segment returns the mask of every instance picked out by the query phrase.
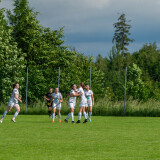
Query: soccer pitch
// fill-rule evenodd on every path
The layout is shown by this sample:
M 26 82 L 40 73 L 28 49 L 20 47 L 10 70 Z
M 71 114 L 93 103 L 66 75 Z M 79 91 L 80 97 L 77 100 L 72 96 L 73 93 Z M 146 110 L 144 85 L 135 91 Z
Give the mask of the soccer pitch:
M 16 123 L 11 122 L 11 116 L 7 115 L 1 125 L 0 123 L 0 160 L 60 160 L 105 160 L 152 160 L 152 159 L 156 160 L 160 159 L 160 118 L 132 117 L 92 117 L 92 123 L 88 123 L 84 124 L 83 123 L 77 124 L 65 123 L 64 120 L 65 116 L 62 116 L 62 121 L 60 124 L 56 118 L 54 124 L 51 123 L 51 119 L 47 116 L 26 116 L 18 115 Z M 74 119 L 77 120 L 77 117 Z

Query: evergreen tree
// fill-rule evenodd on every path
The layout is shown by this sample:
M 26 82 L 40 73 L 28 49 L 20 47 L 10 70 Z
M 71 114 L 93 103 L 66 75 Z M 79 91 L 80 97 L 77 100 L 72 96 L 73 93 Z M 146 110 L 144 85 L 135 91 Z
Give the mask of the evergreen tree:
M 121 54 L 124 56 L 126 56 L 127 50 L 128 52 L 127 46 L 129 46 L 129 43 L 134 41 L 134 40 L 129 38 L 129 35 L 131 35 L 130 31 L 131 25 L 130 25 L 127 23 L 131 21 L 129 20 L 127 21 L 124 13 L 122 13 L 118 19 L 118 22 L 114 23 L 113 25 L 115 29 L 115 31 L 112 42 L 114 43 L 115 42 L 117 49 L 120 50 Z

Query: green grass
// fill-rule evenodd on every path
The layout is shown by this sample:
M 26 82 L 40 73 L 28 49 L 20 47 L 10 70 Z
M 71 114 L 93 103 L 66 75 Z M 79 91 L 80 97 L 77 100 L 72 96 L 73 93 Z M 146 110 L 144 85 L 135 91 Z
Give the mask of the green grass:
M 92 123 L 82 124 L 71 124 L 71 121 L 67 124 L 63 122 L 64 116 L 62 118 L 62 123 L 58 123 L 58 119 L 56 119 L 54 124 L 51 123 L 51 119 L 44 115 L 40 116 L 36 115 L 19 115 L 15 124 L 10 121 L 11 117 L 9 114 L 5 118 L 2 124 L 0 124 L 0 159 L 3 160 L 46 160 L 82 160 L 105 160 L 153 160 L 160 160 L 160 118 L 142 117 L 98 117 L 92 116 Z M 77 117 L 74 118 L 77 120 Z

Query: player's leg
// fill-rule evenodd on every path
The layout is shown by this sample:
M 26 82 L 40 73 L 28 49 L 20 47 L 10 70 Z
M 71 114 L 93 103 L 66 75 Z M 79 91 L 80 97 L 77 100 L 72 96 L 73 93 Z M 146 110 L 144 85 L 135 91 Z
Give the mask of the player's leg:
M 48 106 L 48 112 L 50 119 L 51 117 L 51 106 Z
M 74 106 L 72 105 L 71 109 L 70 107 L 71 117 L 72 123 L 76 123 L 74 121 Z
M 79 108 L 78 119 L 79 120 L 75 123 L 80 123 L 82 110 L 83 108 L 81 105 Z
M 68 121 L 71 116 L 71 112 L 69 112 L 65 120 L 64 120 L 67 124 L 68 122 Z M 70 108 L 71 104 L 72 103 L 68 103 L 69 108 Z
M 58 113 L 59 122 L 61 122 L 61 118 L 60 107 L 57 109 Z
M 85 119 L 83 123 L 86 123 L 87 122 L 87 118 L 85 110 L 86 107 L 84 106 L 82 109 L 84 117 L 84 119 Z
M 7 110 L 4 112 L 0 120 L 0 123 L 2 123 L 4 118 L 8 112 L 10 112 L 12 108 L 11 106 L 8 106 Z
M 69 112 L 65 120 L 64 120 L 67 124 L 70 117 L 71 117 L 71 113 Z
M 53 107 L 52 119 L 52 123 L 54 123 L 55 116 L 56 108 L 56 107 L 53 103 L 52 109 Z
M 89 109 L 89 122 L 91 122 L 92 109 L 92 106 L 90 106 Z
M 85 108 L 86 116 L 87 121 L 88 119 L 88 105 L 87 103 Z
M 16 108 L 16 111 L 12 119 L 10 119 L 14 122 L 16 122 L 15 119 L 18 115 L 20 111 L 20 107 L 17 103 L 15 106 L 14 104 L 14 108 Z

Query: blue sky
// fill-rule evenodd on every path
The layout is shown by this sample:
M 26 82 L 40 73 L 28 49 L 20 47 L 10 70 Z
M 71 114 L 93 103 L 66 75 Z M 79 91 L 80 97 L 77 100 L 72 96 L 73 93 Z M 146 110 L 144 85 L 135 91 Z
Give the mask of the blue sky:
M 118 14 L 124 12 L 126 15 L 127 19 L 131 20 L 132 29 L 131 30 L 131 38 L 134 38 L 136 40 L 128 47 L 131 53 L 132 52 L 139 50 L 143 44 L 152 42 L 156 41 L 159 48 L 160 44 L 160 17 L 159 19 L 160 11 L 160 0 L 103 0 L 29 0 L 30 6 L 34 8 L 39 12 L 38 18 L 43 26 L 49 27 L 53 29 L 57 29 L 64 26 L 65 44 L 76 48 L 80 52 L 86 55 L 91 55 L 95 57 L 99 54 L 102 54 L 103 57 L 107 55 L 113 46 L 112 41 L 113 36 L 114 32 L 113 23 L 117 22 Z M 2 0 L 1 7 L 12 9 L 13 0 Z

